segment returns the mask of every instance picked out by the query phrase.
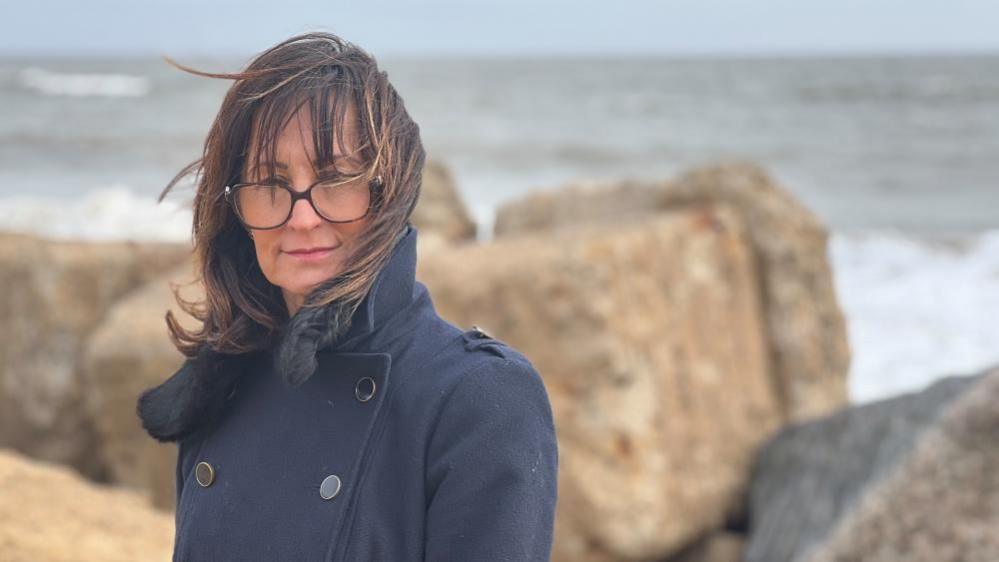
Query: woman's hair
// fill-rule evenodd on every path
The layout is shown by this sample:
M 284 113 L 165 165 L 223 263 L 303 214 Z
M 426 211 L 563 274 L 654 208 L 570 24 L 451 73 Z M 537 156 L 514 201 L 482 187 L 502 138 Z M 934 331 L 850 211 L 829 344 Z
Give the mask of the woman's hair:
M 195 171 L 198 178 L 193 207 L 193 238 L 196 267 L 205 290 L 204 301 L 185 301 L 172 286 L 179 307 L 202 323 L 198 329 L 185 330 L 169 310 L 165 316 L 172 343 L 185 355 L 192 358 L 205 345 L 215 352 L 237 354 L 263 349 L 273 344 L 289 319 L 281 291 L 264 277 L 255 256 L 254 243 L 225 200 L 224 187 L 241 181 L 246 158 L 255 153 L 273 173 L 275 142 L 283 127 L 305 103 L 310 109 L 317 168 L 334 161 L 332 135 L 337 133 L 339 146 L 347 147 L 342 138 L 348 105 L 355 110 L 357 137 L 353 145 L 369 169 L 370 177 L 381 175 L 381 185 L 374 188 L 369 226 L 358 238 L 355 252 L 346 259 L 342 272 L 314 288 L 301 308 L 331 305 L 336 309 L 329 315 L 336 337 L 348 330 L 351 317 L 391 253 L 397 237 L 405 227 L 418 199 L 425 157 L 418 126 L 408 115 L 402 100 L 372 56 L 330 32 L 310 32 L 290 37 L 256 56 L 241 73 L 213 73 L 194 70 L 164 57 L 169 64 L 196 75 L 233 80 L 207 136 L 201 158 L 184 167 L 161 192 L 160 202 L 179 180 Z

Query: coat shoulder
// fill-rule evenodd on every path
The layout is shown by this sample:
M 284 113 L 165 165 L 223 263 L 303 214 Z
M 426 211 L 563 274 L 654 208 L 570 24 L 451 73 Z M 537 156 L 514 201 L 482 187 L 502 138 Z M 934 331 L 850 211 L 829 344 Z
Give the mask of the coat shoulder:
M 505 342 L 492 336 L 487 330 L 477 325 L 473 325 L 472 327 L 464 331 L 461 335 L 465 352 L 473 354 L 484 354 L 503 358 L 508 360 L 520 362 L 529 362 L 525 356 Z
M 557 498 L 558 446 L 550 402 L 540 374 L 521 352 L 477 327 L 462 333 L 465 358 L 472 359 L 450 377 L 431 429 L 427 450 L 425 486 L 428 493 L 425 559 L 498 560 L 546 560 L 550 558 Z M 476 502 L 475 498 L 491 498 Z
M 464 360 L 460 362 L 462 366 L 450 382 L 452 394 L 460 386 L 465 387 L 465 393 L 470 387 L 494 395 L 498 393 L 510 395 L 517 403 L 510 406 L 523 405 L 522 399 L 532 399 L 542 406 L 539 410 L 549 419 L 551 414 L 548 393 L 541 375 L 531 362 L 522 352 L 505 342 L 493 336 L 484 328 L 474 325 L 461 333 Z
M 541 376 L 532 363 L 522 352 L 506 342 L 492 335 L 486 328 L 476 325 L 466 329 L 441 319 L 446 328 L 442 332 L 447 334 L 447 344 L 436 343 L 427 347 L 430 358 L 419 370 L 434 374 L 429 377 L 415 377 L 423 382 L 434 381 L 424 387 L 424 391 L 443 396 L 452 395 L 457 387 L 486 386 L 491 385 L 502 386 L 521 394 L 526 393 L 547 400 L 548 396 Z

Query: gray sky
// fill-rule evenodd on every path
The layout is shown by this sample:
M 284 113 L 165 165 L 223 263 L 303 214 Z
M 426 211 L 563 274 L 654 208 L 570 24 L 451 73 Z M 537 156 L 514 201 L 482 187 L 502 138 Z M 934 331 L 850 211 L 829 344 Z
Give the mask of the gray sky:
M 636 54 L 762 54 L 954 52 L 979 51 L 999 52 L 999 0 L 630 0 L 591 2 L 583 0 L 362 0 L 351 2 L 336 0 L 10 0 L 5 7 L 0 30 L 0 55 L 50 54 L 55 55 L 243 55 L 255 53 L 292 34 L 310 30 L 324 30 L 336 33 L 377 55 Z

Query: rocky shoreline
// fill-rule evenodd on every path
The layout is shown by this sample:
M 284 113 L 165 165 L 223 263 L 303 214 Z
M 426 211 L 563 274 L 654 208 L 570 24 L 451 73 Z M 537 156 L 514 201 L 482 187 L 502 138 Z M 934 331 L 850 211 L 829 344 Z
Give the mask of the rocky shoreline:
M 999 427 L 999 369 L 946 380 L 916 394 L 853 407 L 846 398 L 850 350 L 827 256 L 828 232 L 817 218 L 758 166 L 737 162 L 695 169 L 671 181 L 570 185 L 531 195 L 499 209 L 492 242 L 476 242 L 475 227 L 445 166 L 430 163 L 413 221 L 420 231 L 418 279 L 428 286 L 440 315 L 462 327 L 477 325 L 526 353 L 544 377 L 552 402 L 560 448 L 559 500 L 553 561 L 658 560 L 671 562 L 913 560 L 982 560 L 999 558 L 999 542 L 986 531 L 999 523 L 996 439 Z M 181 283 L 188 298 L 197 297 L 187 245 L 51 241 L 21 234 L 0 234 L 0 279 L 7 290 L 0 297 L 0 359 L 0 471 L 34 471 L 33 459 L 72 467 L 95 498 L 125 490 L 148 498 L 148 508 L 135 501 L 126 510 L 162 514 L 172 509 L 175 448 L 148 440 L 135 419 L 134 402 L 138 392 L 172 374 L 183 359 L 168 341 L 162 315 L 170 308 L 181 317 L 168 287 Z M 0 511 L 0 529 L 60 507 L 52 504 Z M 51 559 L 8 532 L 0 547 L 18 559 Z M 18 483 L 0 478 L 0 496 L 8 498 Z M 81 547 L 74 560 L 109 559 Z M 63 533 L 57 516 L 51 532 Z

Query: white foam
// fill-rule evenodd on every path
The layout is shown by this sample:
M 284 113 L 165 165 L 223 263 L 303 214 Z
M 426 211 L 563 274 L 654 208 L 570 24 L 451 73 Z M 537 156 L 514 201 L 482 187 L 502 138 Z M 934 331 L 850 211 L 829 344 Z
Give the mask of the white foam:
M 487 243 L 492 241 L 495 222 L 495 207 L 490 205 L 476 204 L 470 205 L 470 213 L 476 225 L 476 240 L 481 243 Z
M 950 375 L 972 373 L 999 362 L 999 230 L 992 230 L 969 240 L 965 247 L 950 246 L 914 239 L 892 231 L 871 231 L 853 234 L 835 234 L 831 237 L 830 252 L 840 304 L 848 318 L 849 340 L 853 351 L 849 385 L 851 401 L 860 403 L 920 389 L 936 379 Z
M 18 71 L 18 81 L 23 86 L 49 96 L 68 96 L 139 97 L 147 95 L 151 88 L 149 79 L 145 77 L 120 74 L 76 73 L 65 73 L 55 72 L 36 67 L 27 67 Z
M 7 197 L 0 199 L 0 229 L 27 232 L 54 239 L 93 240 L 120 240 L 189 242 L 193 215 L 189 207 L 168 199 L 158 204 L 153 196 L 139 196 L 125 184 L 114 184 L 108 187 L 89 192 L 75 200 L 59 197 Z

